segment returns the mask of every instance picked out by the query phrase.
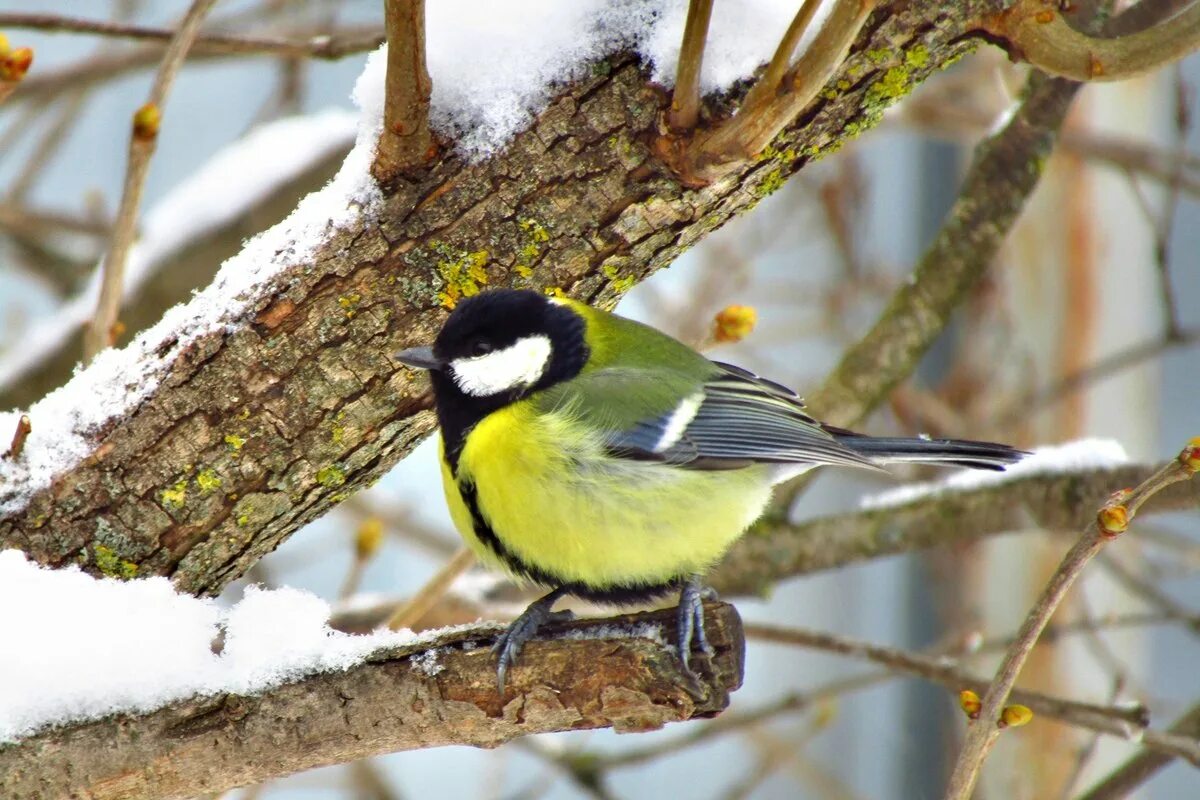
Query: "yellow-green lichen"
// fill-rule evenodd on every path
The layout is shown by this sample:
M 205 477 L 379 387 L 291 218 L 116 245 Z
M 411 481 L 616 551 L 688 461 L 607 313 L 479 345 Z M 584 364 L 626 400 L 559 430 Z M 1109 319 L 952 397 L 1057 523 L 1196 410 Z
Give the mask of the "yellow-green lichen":
M 170 487 L 163 490 L 160 495 L 163 505 L 170 509 L 177 510 L 182 508 L 186 504 L 187 488 L 187 479 L 185 478 L 180 480 Z
M 362 299 L 361 295 L 357 293 L 340 296 L 337 301 L 339 306 L 343 309 L 346 319 L 353 319 L 357 312 L 357 308 Z
M 139 569 L 136 563 L 120 558 L 114 550 L 102 544 L 96 544 L 93 549 L 96 568 L 105 576 L 127 580 L 136 577 Z
M 436 268 L 444 283 L 444 287 L 438 295 L 439 302 L 447 309 L 454 308 L 459 299 L 477 294 L 483 285 L 488 283 L 488 276 L 485 268 L 490 254 L 485 250 L 470 252 L 463 250 L 454 250 L 439 242 L 432 247 L 439 257 Z
M 244 438 L 235 434 L 228 434 L 224 436 L 224 443 L 231 452 L 238 453 L 243 447 L 247 440 Z
M 198 472 L 195 480 L 203 495 L 209 494 L 219 489 L 222 484 L 222 480 L 215 470 L 206 466 Z
M 887 107 L 911 91 L 911 84 L 909 71 L 902 67 L 891 67 L 883 75 L 868 87 L 864 100 L 868 110 L 877 107 Z
M 917 44 L 905 52 L 905 65 L 911 69 L 921 69 L 927 66 L 929 62 L 930 56 L 928 48 L 923 44 Z
M 754 193 L 760 197 L 768 196 L 779 190 L 783 185 L 785 181 L 781 169 L 777 168 L 770 171 L 754 189 Z
M 868 60 L 877 65 L 881 65 L 891 60 L 892 56 L 892 51 L 882 48 L 868 50 L 865 54 Z
M 636 278 L 633 276 L 620 276 L 618 268 L 613 264 L 606 264 L 601 271 L 604 276 L 609 279 L 611 288 L 616 292 L 621 293 L 626 292 L 636 284 Z
M 517 254 L 518 261 L 513 269 L 524 278 L 532 277 L 532 264 L 540 255 L 545 244 L 550 241 L 550 233 L 540 222 L 531 218 L 519 218 L 518 223 L 523 243 L 519 248 Z
M 322 468 L 316 473 L 316 479 L 319 484 L 327 488 L 334 488 L 343 485 L 347 479 L 344 470 L 336 464 L 332 464 Z

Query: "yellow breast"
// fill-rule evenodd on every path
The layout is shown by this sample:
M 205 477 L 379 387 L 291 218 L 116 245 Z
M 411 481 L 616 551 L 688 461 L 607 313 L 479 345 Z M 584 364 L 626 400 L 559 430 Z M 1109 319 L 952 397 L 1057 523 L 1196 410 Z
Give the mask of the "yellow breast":
M 770 496 L 768 471 L 760 467 L 723 471 L 684 470 L 652 462 L 629 461 L 607 457 L 600 442 L 573 421 L 569 414 L 537 414 L 525 403 L 516 403 L 486 417 L 470 432 L 460 457 L 457 478 L 475 485 L 475 503 L 498 540 L 515 559 L 563 583 L 580 583 L 599 589 L 659 584 L 707 570 L 761 512 Z M 452 516 L 462 535 L 482 559 L 497 563 L 495 551 L 475 535 L 473 518 L 456 480 L 443 460 L 445 489 Z

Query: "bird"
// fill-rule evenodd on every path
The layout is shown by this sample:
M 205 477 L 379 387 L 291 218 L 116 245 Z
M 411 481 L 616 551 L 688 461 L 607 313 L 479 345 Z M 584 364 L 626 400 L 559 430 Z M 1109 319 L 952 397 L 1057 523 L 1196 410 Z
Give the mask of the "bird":
M 819 465 L 835 465 L 879 470 L 893 462 L 909 462 L 1001 470 L 1026 454 L 1008 445 L 963 440 L 867 436 L 817 421 L 792 389 L 740 367 L 713 360 L 655 328 L 579 302 L 526 289 L 493 288 L 459 301 L 432 342 L 393 354 L 396 361 L 412 369 L 429 371 L 440 435 L 440 461 L 445 496 L 454 525 L 480 560 L 548 590 L 508 626 L 494 646 L 499 693 L 522 648 L 549 621 L 570 617 L 552 606 L 567 595 L 603 604 L 629 605 L 678 593 L 676 647 L 686 675 L 693 649 L 713 655 L 704 630 L 703 600 L 712 595 L 701 579 L 769 505 L 773 486 Z

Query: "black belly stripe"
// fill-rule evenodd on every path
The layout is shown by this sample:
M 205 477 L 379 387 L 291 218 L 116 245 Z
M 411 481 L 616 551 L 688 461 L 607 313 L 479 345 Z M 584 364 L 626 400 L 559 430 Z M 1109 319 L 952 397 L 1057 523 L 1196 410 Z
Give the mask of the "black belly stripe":
M 682 575 L 662 583 L 648 583 L 620 584 L 602 587 L 574 581 L 565 581 L 529 563 L 512 552 L 497 535 L 480 508 L 475 483 L 458 479 L 457 484 L 460 494 L 471 515 L 475 536 L 506 565 L 517 574 L 535 583 L 552 588 L 563 588 L 568 594 L 595 602 L 617 604 L 633 604 L 660 597 L 671 592 L 680 590 L 691 576 Z

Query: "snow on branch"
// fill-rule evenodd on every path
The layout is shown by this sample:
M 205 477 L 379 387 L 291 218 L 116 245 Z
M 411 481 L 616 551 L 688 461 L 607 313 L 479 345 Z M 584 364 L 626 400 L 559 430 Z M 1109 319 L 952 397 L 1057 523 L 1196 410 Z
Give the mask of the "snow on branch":
M 414 635 L 409 631 L 349 635 L 328 628 L 329 606 L 314 596 L 291 589 L 252 591 L 232 609 L 175 592 L 166 578 L 132 581 L 96 579 L 73 569 L 49 571 L 26 561 L 18 551 L 0 552 L 0 604 L 23 609 L 6 626 L 0 677 L 0 757 L 0 795 L 10 799 L 43 796 L 97 796 L 114 782 L 144 798 L 190 796 L 228 789 L 315 766 L 399 750 L 455 744 L 492 746 L 529 733 L 608 727 L 626 731 L 646 730 L 722 710 L 741 681 L 743 642 L 740 623 L 733 607 L 715 603 L 706 606 L 708 636 L 717 651 L 697 682 L 682 672 L 669 640 L 674 630 L 674 610 L 562 624 L 527 646 L 502 698 L 495 690 L 495 662 L 488 644 L 502 627 L 487 623 Z

